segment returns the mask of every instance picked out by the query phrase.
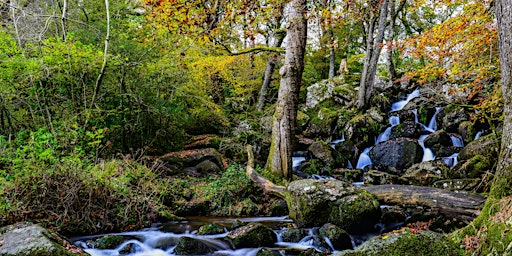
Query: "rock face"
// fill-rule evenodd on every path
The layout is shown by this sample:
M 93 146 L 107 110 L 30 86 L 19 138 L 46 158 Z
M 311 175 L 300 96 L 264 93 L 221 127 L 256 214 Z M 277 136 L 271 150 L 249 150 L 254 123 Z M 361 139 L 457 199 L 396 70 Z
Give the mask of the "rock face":
M 17 256 L 21 255 L 36 256 L 46 256 L 50 255 L 54 256 L 89 255 L 76 247 L 72 252 L 65 247 L 72 247 L 68 242 L 56 234 L 41 227 L 41 226 L 30 223 L 20 223 L 5 227 L 0 229 L 0 255 L 7 256 Z
M 291 182 L 288 186 L 286 192 L 286 199 L 289 210 L 289 216 L 296 222 L 299 227 L 309 227 L 320 226 L 326 223 L 331 223 L 351 233 L 362 233 L 371 230 L 380 217 L 380 211 L 379 204 L 372 195 L 365 191 L 356 188 L 350 184 L 336 180 L 317 180 L 305 179 Z
M 381 166 L 386 167 L 387 171 L 391 173 L 400 174 L 404 170 L 416 163 L 422 162 L 423 150 L 419 144 L 414 140 L 406 138 L 400 138 L 393 140 L 389 140 L 378 144 L 371 150 L 369 155 L 372 161 L 374 166 Z
M 442 117 L 442 126 L 445 131 L 454 133 L 458 132 L 458 128 L 461 123 L 469 120 L 469 117 L 465 110 L 461 107 L 458 107 L 454 105 L 449 105 L 442 110 L 440 114 L 440 117 Z
M 410 232 L 405 232 L 388 234 L 375 237 L 362 244 L 354 250 L 344 251 L 334 254 L 334 256 L 371 256 L 394 255 L 408 256 L 425 255 L 460 256 L 465 254 L 459 248 L 443 235 L 429 231 L 418 231 L 416 235 Z
M 236 229 L 228 233 L 227 237 L 233 244 L 235 248 L 249 248 L 266 247 L 270 247 L 274 245 L 277 241 L 277 236 L 270 227 L 268 227 L 260 223 L 251 223 L 247 225 Z
M 202 163 L 204 164 L 200 165 L 201 170 L 205 169 L 207 166 L 209 170 L 213 169 L 220 170 L 224 169 L 224 165 L 222 160 L 222 156 L 216 149 L 212 148 L 204 148 L 202 149 L 194 149 L 168 153 L 158 158 L 158 161 L 162 163 L 165 168 L 173 170 L 179 169 L 187 167 L 194 167 Z M 213 164 L 217 165 L 217 169 L 211 166 Z M 204 161 L 209 161 L 211 164 L 208 165 L 210 163 Z

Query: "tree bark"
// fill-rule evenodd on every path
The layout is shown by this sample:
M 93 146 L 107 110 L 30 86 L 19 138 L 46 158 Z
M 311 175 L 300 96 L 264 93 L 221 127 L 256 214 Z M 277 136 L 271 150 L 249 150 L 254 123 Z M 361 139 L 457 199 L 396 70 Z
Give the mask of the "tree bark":
M 369 101 L 373 92 L 373 85 L 376 74 L 379 57 L 381 49 L 381 45 L 383 41 L 388 9 L 388 0 L 384 0 L 384 1 L 381 5 L 379 16 L 378 31 L 377 36 L 373 39 L 368 41 L 367 46 L 367 54 L 365 58 L 365 65 L 369 65 L 367 67 L 363 67 L 363 73 L 361 78 L 359 90 L 359 94 L 357 104 L 358 109 L 362 109 Z M 367 34 L 373 37 L 374 31 L 372 31 Z
M 508 0 L 497 0 L 495 3 L 495 11 L 498 25 L 500 62 L 502 76 L 501 81 L 504 100 L 504 121 L 503 128 L 501 149 L 494 181 L 491 187 L 491 191 L 490 196 L 498 199 L 508 195 L 512 194 L 512 106 L 512 21 L 512 6 Z
M 306 5 L 306 0 L 291 0 L 289 8 L 289 23 L 287 29 L 287 44 L 284 64 L 280 71 L 281 78 L 276 109 L 273 119 L 272 135 L 270 152 L 267 160 L 266 169 L 286 179 L 291 180 L 292 176 L 292 160 L 293 144 L 295 137 L 296 120 L 299 90 L 302 79 L 302 75 L 304 67 L 304 58 L 307 34 Z
M 329 78 L 333 78 L 336 74 L 335 67 L 335 46 L 334 33 L 332 29 L 333 28 L 329 28 L 328 35 L 329 33 Z
M 389 34 L 388 43 L 387 41 L 386 63 L 388 68 L 388 72 L 389 80 L 393 83 L 397 76 L 396 71 L 392 57 L 393 53 L 393 44 L 395 32 L 395 21 L 396 19 L 395 0 L 390 0 L 390 8 L 389 12 L 390 12 Z
M 266 92 L 271 83 L 273 74 L 275 69 L 276 61 L 277 57 L 276 54 L 271 54 L 268 58 L 266 63 L 266 67 L 265 71 L 264 78 L 260 92 L 258 101 L 257 110 L 260 111 L 263 109 L 264 102 L 266 98 Z
M 258 186 L 263 189 L 266 193 L 274 195 L 284 199 L 285 197 L 284 193 L 285 187 L 276 185 L 258 173 L 254 168 L 254 161 L 253 150 L 251 145 L 247 145 L 246 149 L 248 154 L 248 162 L 246 168 L 246 175 Z

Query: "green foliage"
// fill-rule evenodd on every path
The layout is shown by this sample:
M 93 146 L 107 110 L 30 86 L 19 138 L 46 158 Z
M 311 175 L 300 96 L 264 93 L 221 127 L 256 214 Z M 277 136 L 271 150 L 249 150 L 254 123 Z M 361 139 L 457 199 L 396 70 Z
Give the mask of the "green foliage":
M 7 196 L 0 198 L 0 216 L 4 224 L 31 219 L 35 219 L 47 226 L 53 227 L 63 232 L 82 233 L 103 232 L 144 226 L 147 221 L 151 222 L 163 217 L 171 217 L 169 210 L 163 205 L 161 195 L 168 193 L 170 188 L 165 180 L 158 179 L 158 175 L 151 170 L 135 162 L 114 160 L 94 165 L 79 147 L 71 152 L 64 151 L 57 145 L 57 139 L 50 133 L 42 129 L 31 133 L 20 132 L 14 141 L 9 144 L 3 138 L 1 147 L 6 154 L 2 154 L 1 162 L 0 191 Z

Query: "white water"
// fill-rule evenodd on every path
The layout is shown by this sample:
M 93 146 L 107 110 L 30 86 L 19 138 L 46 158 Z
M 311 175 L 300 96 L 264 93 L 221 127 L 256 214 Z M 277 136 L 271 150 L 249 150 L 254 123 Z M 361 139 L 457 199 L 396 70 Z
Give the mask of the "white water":
M 450 134 L 450 137 L 452 141 L 453 145 L 453 146 L 458 147 L 464 147 L 464 143 L 463 140 L 460 135 L 452 134 Z
M 377 144 L 381 142 L 389 140 L 389 138 L 392 128 L 393 127 L 401 123 L 400 122 L 399 116 L 390 116 L 389 121 L 390 126 L 386 128 L 386 130 L 380 134 L 379 135 L 375 141 L 375 144 Z
M 299 165 L 300 167 L 300 164 L 305 161 L 306 161 L 306 158 L 304 157 L 292 157 L 292 169 L 295 170 L 296 170 Z
M 449 166 L 451 168 L 455 166 L 456 164 L 457 166 L 458 161 L 457 156 L 458 158 L 458 153 L 454 153 L 454 154 L 448 157 L 446 157 L 442 158 L 443 162 Z
M 391 108 L 391 112 L 396 111 L 403 109 L 404 106 L 413 99 L 418 97 L 420 96 L 420 92 L 419 89 L 417 89 L 415 90 L 409 94 L 405 100 L 401 100 L 396 102 L 392 104 Z
M 353 169 L 353 165 L 351 164 L 350 160 L 348 160 L 347 169 Z
M 371 148 L 372 147 L 369 147 L 365 149 L 364 150 L 361 154 L 356 165 L 356 169 L 364 169 L 364 167 L 365 167 L 372 164 L 372 162 L 368 154 L 370 152 Z
M 427 135 L 421 135 L 418 140 L 419 145 L 423 148 L 424 153 L 423 155 L 422 162 L 434 160 L 435 158 L 435 157 L 432 150 L 430 148 L 426 148 L 424 145 L 424 140 L 429 136 Z
M 477 133 L 475 136 L 474 140 L 476 140 L 480 138 L 484 131 L 482 130 L 478 132 Z
M 437 123 L 436 118 L 441 109 L 441 107 L 436 107 L 436 111 L 432 117 L 427 128 L 433 131 L 436 131 L 437 129 Z

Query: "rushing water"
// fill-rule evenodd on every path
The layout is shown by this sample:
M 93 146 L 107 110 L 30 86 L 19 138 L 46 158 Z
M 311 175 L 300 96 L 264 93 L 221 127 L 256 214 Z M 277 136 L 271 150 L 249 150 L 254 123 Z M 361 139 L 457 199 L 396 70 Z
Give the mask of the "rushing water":
M 415 89 L 414 91 L 407 95 L 407 97 L 405 100 L 401 100 L 396 102 L 392 104 L 391 108 L 391 112 L 396 111 L 403 109 L 403 107 L 413 99 L 418 97 L 420 96 L 420 92 L 419 89 Z
M 429 148 L 426 148 L 424 145 L 424 140 L 429 136 L 427 135 L 421 135 L 418 140 L 418 144 L 423 148 L 424 153 L 422 158 L 422 162 L 434 160 L 435 158 L 433 151 Z
M 372 164 L 372 162 L 368 154 L 372 148 L 373 147 L 369 147 L 365 149 L 364 150 L 361 154 L 356 165 L 356 169 L 363 169 L 367 166 Z
M 458 147 L 464 147 L 464 143 L 463 140 L 460 135 L 454 134 L 450 134 L 450 137 L 452 141 L 453 145 L 453 146 Z
M 456 164 L 457 166 L 458 161 L 457 156 L 458 158 L 458 153 L 455 153 L 451 155 L 452 156 L 442 158 L 443 162 L 449 166 L 451 168 L 455 166 Z

